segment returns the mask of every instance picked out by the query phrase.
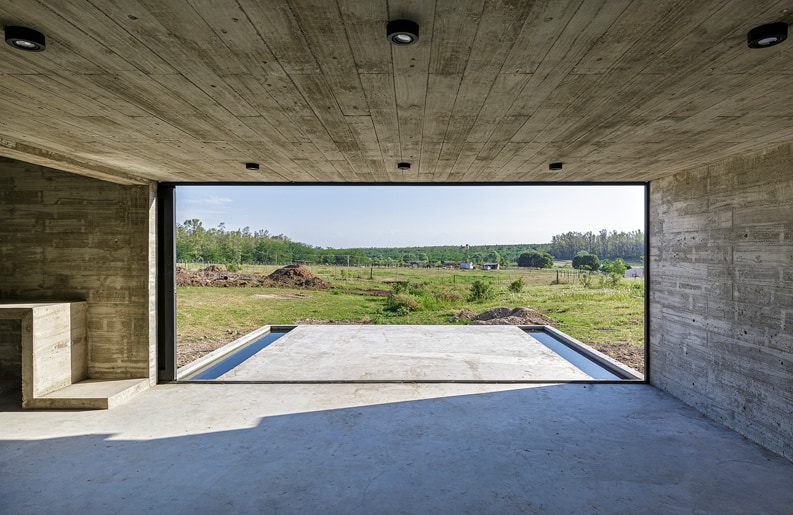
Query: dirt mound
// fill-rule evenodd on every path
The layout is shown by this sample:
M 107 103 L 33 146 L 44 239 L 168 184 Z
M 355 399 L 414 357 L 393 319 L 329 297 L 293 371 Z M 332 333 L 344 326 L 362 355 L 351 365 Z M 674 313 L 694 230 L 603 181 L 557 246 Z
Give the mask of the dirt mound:
M 513 308 L 503 307 L 498 307 L 476 315 L 469 311 L 464 311 L 449 320 L 451 322 L 456 322 L 464 320 L 470 320 L 472 325 L 553 325 L 554 321 L 548 317 L 532 309 L 524 307 Z
M 301 265 L 292 264 L 294 265 L 288 265 L 273 272 L 266 278 L 272 287 L 280 287 L 310 289 L 314 290 L 331 288 L 331 285 L 327 283 L 315 275 L 307 268 Z
M 195 271 L 191 271 L 181 267 L 177 267 L 176 272 L 176 282 L 177 286 L 214 286 L 219 287 L 240 286 L 239 282 L 248 282 L 253 280 L 253 274 L 246 274 L 244 279 L 240 277 L 243 274 L 233 274 L 216 265 L 211 265 L 201 270 Z
M 455 316 L 450 318 L 448 321 L 451 322 L 456 322 L 468 320 L 472 320 L 476 315 L 476 314 L 472 312 L 467 310 L 463 310 Z
M 199 271 L 190 271 L 181 267 L 176 268 L 176 286 L 225 287 L 264 287 L 309 289 L 314 290 L 331 288 L 331 286 L 315 275 L 308 269 L 300 265 L 289 265 L 277 270 L 268 276 L 257 272 L 229 272 L 216 265 L 211 265 Z

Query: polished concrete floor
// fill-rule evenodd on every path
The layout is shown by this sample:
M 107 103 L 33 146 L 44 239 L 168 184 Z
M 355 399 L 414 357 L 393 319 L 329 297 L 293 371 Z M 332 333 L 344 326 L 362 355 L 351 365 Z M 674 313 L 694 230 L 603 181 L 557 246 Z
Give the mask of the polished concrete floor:
M 463 326 L 345 325 L 341 326 L 298 326 L 232 370 L 220 376 L 218 380 L 249 381 L 320 381 L 387 380 L 414 381 L 455 380 L 470 381 L 537 380 L 548 381 L 587 380 L 591 378 L 516 326 Z
M 637 384 L 556 385 L 432 384 L 283 385 L 267 384 L 162 384 L 109 411 L 20 411 L 17 398 L 5 396 L 0 403 L 0 513 L 190 513 L 554 513 L 790 513 L 793 508 L 793 464 L 709 420 L 673 398 L 649 386 Z

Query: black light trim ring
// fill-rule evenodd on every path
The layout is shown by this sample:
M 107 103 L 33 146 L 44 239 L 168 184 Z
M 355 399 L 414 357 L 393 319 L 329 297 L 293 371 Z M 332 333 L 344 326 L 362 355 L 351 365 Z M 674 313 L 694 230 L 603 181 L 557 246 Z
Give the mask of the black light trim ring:
M 787 23 L 783 22 L 777 22 L 763 25 L 756 27 L 748 32 L 747 39 L 748 48 L 767 48 L 779 44 L 787 39 L 788 27 Z
M 40 52 L 46 49 L 45 36 L 41 33 L 35 30 L 24 27 L 16 26 L 7 26 L 5 29 L 5 39 L 6 43 L 19 50 L 33 52 Z
M 409 20 L 395 20 L 388 23 L 387 28 L 387 35 L 389 42 L 395 45 L 408 45 L 413 44 L 419 40 L 419 27 L 417 23 Z

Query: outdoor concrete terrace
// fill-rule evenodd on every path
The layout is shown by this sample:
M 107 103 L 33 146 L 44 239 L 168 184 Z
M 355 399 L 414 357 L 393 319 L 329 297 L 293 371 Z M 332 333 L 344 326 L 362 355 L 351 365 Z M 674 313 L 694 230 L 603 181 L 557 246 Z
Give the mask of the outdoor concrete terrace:
M 395 380 L 408 382 L 447 381 L 564 381 L 587 380 L 592 378 L 515 326 L 476 326 L 347 325 L 343 326 L 299 326 L 217 379 L 224 381 L 321 381 L 326 382 Z
M 138 513 L 146 511 L 192 513 L 787 513 L 793 505 L 793 463 L 751 442 L 652 386 L 639 384 L 559 385 L 427 384 L 305 385 L 249 384 L 173 384 L 154 387 L 115 409 L 104 411 L 21 411 L 18 398 L 6 395 L 0 402 L 0 513 Z

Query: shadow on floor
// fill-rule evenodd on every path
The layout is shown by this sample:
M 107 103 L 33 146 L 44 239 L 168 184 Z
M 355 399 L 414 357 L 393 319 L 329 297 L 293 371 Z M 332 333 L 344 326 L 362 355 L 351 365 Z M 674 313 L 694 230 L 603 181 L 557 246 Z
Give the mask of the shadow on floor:
M 137 513 L 147 510 L 176 513 L 642 513 L 785 513 L 793 506 L 793 464 L 697 414 L 693 409 L 646 385 L 558 385 L 335 408 L 309 401 L 304 412 L 267 416 L 264 407 L 254 428 L 215 430 L 208 410 L 216 410 L 215 417 L 236 416 L 243 407 L 254 414 L 284 391 L 268 385 L 181 385 L 156 388 L 125 407 L 141 427 L 150 427 L 154 435 L 163 417 L 197 417 L 205 427 L 180 436 L 135 440 L 117 432 L 103 431 L 105 415 L 94 415 L 95 426 L 83 428 L 88 434 L 57 438 L 0 440 L 0 513 Z M 353 403 L 357 386 L 311 394 Z M 25 424 L 41 419 L 71 421 L 81 413 L 27 413 Z M 213 402 L 217 387 L 227 397 Z

